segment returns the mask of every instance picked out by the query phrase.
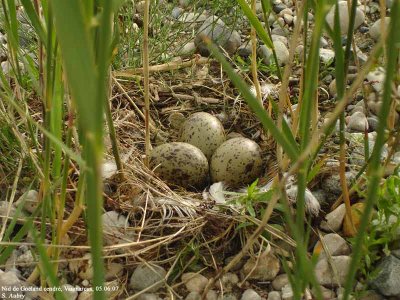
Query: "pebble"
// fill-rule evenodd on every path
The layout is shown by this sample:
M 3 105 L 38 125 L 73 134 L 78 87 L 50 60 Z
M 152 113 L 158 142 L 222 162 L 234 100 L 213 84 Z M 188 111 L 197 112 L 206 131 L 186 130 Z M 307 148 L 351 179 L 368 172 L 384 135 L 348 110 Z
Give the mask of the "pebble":
M 287 274 L 280 274 L 272 281 L 272 285 L 273 289 L 277 291 L 281 291 L 283 287 L 289 283 L 289 279 Z
M 12 67 L 12 66 L 8 60 L 1 62 L 1 67 L 4 75 L 7 76 L 12 75 L 14 71 Z M 22 72 L 24 71 L 24 64 L 20 62 L 19 63 L 19 67 Z
M 111 262 L 106 265 L 105 275 L 105 279 L 108 280 L 110 280 L 121 277 L 124 271 L 124 265 L 120 263 Z
M 224 293 L 223 295 L 219 295 L 217 299 L 220 300 L 237 300 L 238 298 L 235 294 L 231 293 Z
M 325 178 L 322 182 L 321 187 L 326 193 L 335 195 L 336 196 L 340 195 L 342 192 L 342 190 L 340 182 L 340 178 L 338 174 L 334 174 L 330 176 Z M 355 176 L 354 172 L 350 171 L 349 171 L 345 173 L 345 177 L 349 183 Z
M 209 290 L 206 295 L 206 300 L 216 300 L 218 299 L 218 295 L 216 291 L 214 290 Z
M 374 90 L 379 93 L 382 92 L 384 83 L 385 75 L 385 73 L 383 69 L 382 68 L 378 68 L 373 71 L 368 73 L 366 77 L 369 82 Z
M 333 50 L 329 49 L 327 49 L 321 48 L 320 51 L 319 55 L 322 62 L 326 65 L 328 65 L 332 63 L 335 57 L 335 52 Z
M 382 296 L 374 291 L 366 291 L 366 293 L 362 295 L 359 299 L 360 300 L 385 300 Z
M 204 276 L 200 274 L 196 273 L 188 272 L 190 273 L 184 273 L 181 277 L 182 282 L 184 283 L 186 287 L 189 292 L 193 292 L 202 293 L 208 282 L 208 279 Z
M 152 264 L 151 265 L 145 264 L 140 264 L 134 271 L 130 279 L 129 286 L 132 289 L 140 291 L 146 289 L 151 286 L 158 282 L 160 282 L 148 290 L 150 292 L 155 292 L 165 285 L 161 280 L 165 279 L 166 271 L 160 266 Z
M 338 7 L 340 19 L 340 24 L 341 34 L 343 35 L 347 34 L 347 33 L 349 26 L 349 9 L 347 1 L 342 1 L 338 2 Z M 365 15 L 363 11 L 358 7 L 356 9 L 356 14 L 355 18 L 354 29 L 357 29 L 365 20 Z M 334 25 L 335 6 L 333 6 L 329 12 L 326 17 L 326 20 L 329 26 L 333 29 Z
M 242 271 L 246 277 L 249 276 L 248 279 L 253 279 L 265 281 L 273 280 L 279 272 L 280 268 L 280 264 L 279 260 L 276 256 L 266 250 L 265 252 L 261 254 L 259 258 L 253 257 L 249 258 L 245 264 Z
M 251 55 L 252 51 L 252 45 L 251 41 L 247 41 L 249 42 L 243 44 L 238 48 L 237 53 L 239 56 L 244 57 L 249 57 Z
M 320 289 L 324 300 L 328 300 L 333 299 L 336 297 L 336 293 L 332 290 L 324 287 L 325 286 L 320 286 Z M 313 289 L 313 293 L 315 296 L 316 292 L 316 289 Z
M 73 286 L 69 284 L 65 284 L 61 286 L 61 288 L 63 291 L 64 298 L 67 300 L 73 300 L 77 299 L 78 295 L 78 293 L 74 286 Z
M 325 257 L 325 248 L 331 256 L 348 255 L 352 252 L 349 246 L 345 240 L 339 235 L 335 233 L 330 233 L 322 237 L 323 242 L 319 241 L 318 241 L 314 247 L 314 253 L 320 255 L 319 257 L 320 259 L 324 257 Z
M 186 296 L 185 300 L 201 300 L 201 294 L 197 292 L 193 291 L 191 292 Z
M 190 42 L 186 44 L 180 50 L 180 55 L 185 56 L 189 56 L 193 54 L 196 50 L 196 46 L 194 42 Z
M 137 299 L 140 300 L 160 300 L 162 299 L 155 294 L 151 293 L 142 293 L 144 294 L 139 295 Z
M 371 27 L 369 31 L 370 36 L 376 41 L 379 40 L 382 32 L 381 23 L 381 19 L 378 19 Z M 385 17 L 385 29 L 387 29 L 390 21 L 390 17 Z
M 272 42 L 273 41 L 279 41 L 286 45 L 287 47 L 288 43 L 288 39 L 284 36 L 280 35 L 276 35 L 275 34 L 271 35 Z
M 320 227 L 322 230 L 335 232 L 339 231 L 342 226 L 345 214 L 346 213 L 345 204 L 343 203 L 343 204 L 339 205 L 336 209 L 329 213 L 325 216 L 325 220 L 321 222 Z
M 102 215 L 102 220 L 104 235 L 104 240 L 106 245 L 112 245 L 121 242 L 124 235 L 124 230 L 129 224 L 127 218 L 123 215 L 115 211 L 108 211 Z
M 368 131 L 368 121 L 364 113 L 362 112 L 356 111 L 355 113 L 350 116 L 347 128 L 348 128 L 349 131 L 362 132 Z
M 9 210 L 9 203 L 8 201 L 0 201 L 0 216 L 8 216 L 9 218 L 13 218 L 15 214 L 16 210 L 17 209 L 13 206 L 12 205 Z M 3 222 L 3 217 L 0 217 L 1 222 Z
M 239 277 L 234 273 L 229 272 L 225 274 L 224 274 L 220 280 L 216 282 L 215 287 L 218 289 L 230 292 L 237 285 L 239 281 Z
M 15 206 L 17 206 L 18 207 L 23 201 L 24 203 L 24 208 L 27 212 L 32 213 L 36 210 L 39 204 L 38 196 L 38 192 L 35 190 L 29 190 L 19 197 L 19 199 L 15 202 Z
M 288 63 L 289 56 L 289 52 L 287 48 L 284 43 L 278 40 L 273 41 L 273 42 L 275 49 L 276 55 L 280 66 L 284 65 Z M 267 47 L 268 46 L 262 45 L 259 49 L 259 55 L 263 58 L 264 62 L 268 65 L 275 62 L 274 59 L 272 50 Z
M 116 164 L 114 160 L 108 160 L 104 162 L 103 163 L 101 169 L 101 176 L 103 180 L 109 179 L 115 175 L 118 171 L 117 165 Z
M 287 8 L 287 6 L 283 3 L 278 3 L 274 5 L 273 4 L 273 9 L 276 14 L 278 14 L 283 10 Z
M 75 274 L 81 279 L 85 280 L 91 280 L 93 276 L 93 272 L 91 256 L 90 253 L 86 253 L 82 258 L 83 259 L 75 259 L 70 261 L 68 266 L 70 271 Z
M 286 285 L 282 287 L 282 300 L 293 300 L 294 295 L 293 290 L 290 284 L 286 284 Z
M 272 291 L 268 293 L 268 298 L 266 299 L 271 300 L 279 300 L 283 299 L 281 297 L 281 293 L 277 291 Z
M 174 7 L 171 13 L 171 14 L 174 19 L 178 19 L 184 11 L 181 7 Z
M 294 17 L 293 16 L 288 14 L 284 14 L 283 17 L 286 24 L 291 25 L 293 24 L 293 21 Z
M 383 295 L 388 296 L 400 297 L 400 259 L 392 255 L 383 258 L 376 268 L 378 270 L 379 270 L 375 278 L 372 280 L 371 285 L 376 289 Z
M 315 275 L 318 281 L 321 285 L 330 287 L 331 286 L 336 287 L 340 285 L 344 285 L 345 283 L 346 277 L 349 267 L 351 259 L 349 256 L 332 256 L 331 259 L 333 266 L 336 270 L 337 278 L 332 270 L 331 266 L 326 258 L 323 258 L 319 260 L 315 268 Z
M 368 124 L 370 131 L 376 131 L 378 127 L 379 121 L 377 117 L 375 116 L 371 116 L 367 118 Z
M 242 295 L 241 300 L 262 300 L 262 298 L 255 290 L 251 289 L 247 289 Z
M 204 22 L 199 29 L 195 39 L 195 43 L 200 53 L 205 56 L 210 55 L 206 45 L 202 40 L 203 36 L 207 36 L 209 38 L 215 43 L 225 49 L 226 52 L 230 55 L 234 54 L 241 44 L 241 38 L 238 32 L 227 27 L 223 21 L 215 16 L 209 16 Z

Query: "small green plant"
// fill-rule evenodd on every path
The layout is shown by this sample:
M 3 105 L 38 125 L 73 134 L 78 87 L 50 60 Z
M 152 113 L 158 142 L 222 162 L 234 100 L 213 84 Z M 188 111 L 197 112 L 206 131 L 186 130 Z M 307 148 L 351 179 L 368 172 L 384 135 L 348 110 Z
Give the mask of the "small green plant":
M 261 204 L 269 202 L 275 190 L 271 189 L 265 191 L 261 190 L 258 186 L 258 179 L 254 182 L 249 186 L 248 186 L 245 193 L 233 193 L 233 199 L 229 200 L 226 204 L 241 208 L 242 212 L 249 215 L 254 218 L 260 218 L 263 214 L 265 207 Z M 282 209 L 278 204 L 275 209 L 283 211 L 283 207 Z
M 378 199 L 376 205 L 376 211 L 373 216 L 372 222 L 370 223 L 369 232 L 364 238 L 364 254 L 360 271 L 365 278 L 371 279 L 374 275 L 374 266 L 376 262 L 384 256 L 390 255 L 392 246 L 400 241 L 400 220 L 398 217 L 400 214 L 400 179 L 399 172 L 387 178 L 381 187 L 378 192 Z

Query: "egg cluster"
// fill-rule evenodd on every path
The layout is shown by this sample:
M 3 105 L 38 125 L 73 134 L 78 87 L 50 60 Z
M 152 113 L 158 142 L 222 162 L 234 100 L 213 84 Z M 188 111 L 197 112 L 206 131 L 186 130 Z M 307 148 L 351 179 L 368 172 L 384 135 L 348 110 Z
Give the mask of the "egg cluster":
M 150 165 L 158 176 L 167 182 L 189 188 L 203 188 L 210 178 L 212 182 L 217 182 L 222 181 L 233 187 L 238 187 L 253 182 L 262 172 L 262 161 L 261 150 L 257 143 L 247 138 L 238 137 L 227 140 L 223 126 L 217 118 L 208 113 L 203 112 L 199 112 L 191 115 L 183 124 L 181 128 L 179 142 L 175 142 L 163 144 L 153 149 L 150 159 Z

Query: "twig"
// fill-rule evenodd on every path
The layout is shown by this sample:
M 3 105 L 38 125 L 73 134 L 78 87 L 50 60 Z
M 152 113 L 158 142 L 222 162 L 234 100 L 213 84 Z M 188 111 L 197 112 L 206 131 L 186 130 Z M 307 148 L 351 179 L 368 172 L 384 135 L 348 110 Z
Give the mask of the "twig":
M 148 42 L 149 30 L 149 20 L 150 0 L 144 0 L 144 17 L 143 22 L 144 22 L 143 45 L 143 52 L 142 50 L 143 58 L 143 64 L 144 86 L 144 97 L 145 107 L 144 111 L 145 119 L 145 158 L 144 162 L 147 167 L 149 166 L 149 162 L 151 149 L 150 136 L 149 118 L 150 114 L 149 79 L 149 53 L 148 46 L 149 40 Z
M 196 57 L 190 60 L 186 61 L 182 61 L 182 59 L 178 59 L 177 61 L 174 61 L 163 64 L 151 66 L 147 67 L 149 72 L 162 72 L 175 70 L 193 66 L 194 65 L 202 65 L 210 62 L 210 59 L 208 58 L 196 56 Z M 122 71 L 116 71 L 112 74 L 116 77 L 137 77 L 138 74 L 144 74 L 144 68 L 137 68 L 135 69 L 129 69 Z

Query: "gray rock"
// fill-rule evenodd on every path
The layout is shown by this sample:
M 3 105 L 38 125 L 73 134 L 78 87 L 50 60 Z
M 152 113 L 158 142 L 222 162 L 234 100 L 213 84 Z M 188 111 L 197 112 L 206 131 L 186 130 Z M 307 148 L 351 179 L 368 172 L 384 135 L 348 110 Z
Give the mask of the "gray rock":
M 104 235 L 104 240 L 106 245 L 111 245 L 122 242 L 125 234 L 125 229 L 129 224 L 127 218 L 123 215 L 122 215 L 115 211 L 108 211 L 102 215 L 102 219 Z
M 216 291 L 214 290 L 209 290 L 206 295 L 206 300 L 216 300 L 218 299 L 218 295 Z
M 341 33 L 342 35 L 347 34 L 347 33 L 349 26 L 349 9 L 347 1 L 340 1 L 338 4 L 338 8 L 340 19 L 340 25 Z M 358 7 L 357 6 L 355 20 L 354 29 L 357 29 L 365 20 L 365 15 L 363 11 Z M 332 7 L 326 17 L 326 20 L 329 26 L 333 29 L 334 25 L 334 21 L 335 7 Z
M 400 249 L 395 249 L 397 250 L 393 250 L 392 249 L 391 254 L 399 259 L 400 259 Z
M 322 241 L 325 246 L 325 248 L 323 248 L 321 242 L 318 242 L 315 247 L 321 247 L 322 249 L 320 253 L 320 259 L 321 259 L 326 256 L 325 253 L 324 249 L 326 248 L 330 255 L 333 256 L 348 255 L 352 252 L 349 246 L 345 240 L 339 235 L 335 233 L 331 233 L 324 236 L 323 235 Z
M 3 73 L 5 76 L 9 76 L 14 74 L 14 70 L 12 66 L 8 60 L 1 62 L 1 66 Z M 24 64 L 20 62 L 18 63 L 21 71 L 22 72 L 24 72 Z
M 262 300 L 262 298 L 255 290 L 251 289 L 247 289 L 242 295 L 241 300 Z
M 233 290 L 233 288 L 237 285 L 239 281 L 239 277 L 234 273 L 229 272 L 225 274 L 224 274 L 221 279 L 216 282 L 215 285 L 217 289 L 222 290 L 229 292 Z
M 186 287 L 189 292 L 193 292 L 202 293 L 208 282 L 208 279 L 204 276 L 200 274 L 190 272 L 188 273 L 184 273 L 181 278 L 182 282 L 184 283 Z
M 272 285 L 273 289 L 277 291 L 281 291 L 283 287 L 289 283 L 289 279 L 287 274 L 280 274 L 272 281 Z
M 247 41 L 249 42 L 243 44 L 238 48 L 237 52 L 239 56 L 244 57 L 249 57 L 251 55 L 252 51 L 252 45 L 251 41 Z
M 330 258 L 336 273 L 334 273 L 331 267 L 326 258 L 319 260 L 315 268 L 315 274 L 318 281 L 321 285 L 325 286 L 329 286 L 336 287 L 340 285 L 344 285 L 345 283 L 346 277 L 349 267 L 351 259 L 349 256 L 335 256 Z
M 379 119 L 375 116 L 372 116 L 367 118 L 368 122 L 368 127 L 370 130 L 371 131 L 376 131 L 378 128 Z
M 203 55 L 210 55 L 207 47 L 203 41 L 203 37 L 208 37 L 215 43 L 225 49 L 226 52 L 230 55 L 234 54 L 241 44 L 241 40 L 240 36 L 238 32 L 227 27 L 223 21 L 215 16 L 209 16 L 205 21 L 199 29 L 195 39 L 195 43 L 199 51 Z
M 179 53 L 182 56 L 189 56 L 193 54 L 196 50 L 196 46 L 194 42 L 190 42 L 186 44 L 185 44 L 182 48 Z
M 290 8 L 286 8 L 282 10 L 279 12 L 280 17 L 281 16 L 282 18 L 285 14 L 288 15 L 293 16 L 293 12 Z
M 13 218 L 16 212 L 16 208 L 14 206 L 8 207 L 10 206 L 8 201 L 0 201 L 0 216 L 8 216 L 9 218 Z M 3 217 L 0 217 L 0 221 L 3 222 Z
M 327 49 L 321 48 L 320 51 L 319 55 L 321 60 L 324 64 L 328 65 L 332 63 L 335 57 L 335 52 L 333 50 L 329 49 Z
M 374 291 L 368 291 L 363 295 L 361 296 L 359 300 L 384 300 L 384 298 L 379 294 Z
M 85 280 L 91 280 L 93 276 L 93 272 L 92 261 L 90 253 L 86 253 L 80 260 L 70 260 L 68 266 L 70 271 L 81 279 Z
M 287 36 L 288 34 L 288 33 L 284 28 L 280 26 L 278 26 L 274 27 L 271 31 L 271 34 L 283 36 Z
M 335 232 L 339 231 L 342 226 L 345 214 L 346 213 L 345 204 L 340 204 L 336 209 L 329 213 L 325 216 L 325 220 L 321 222 L 320 227 L 322 229 L 329 232 L 330 231 Z
M 191 292 L 186 296 L 185 300 L 201 300 L 201 294 L 197 292 L 193 291 Z
M 142 293 L 144 294 L 139 295 L 137 299 L 140 300 L 160 300 L 162 299 L 155 294 L 151 293 Z
M 61 286 L 61 288 L 63 291 L 64 298 L 67 300 L 73 300 L 77 299 L 78 295 L 78 293 L 77 289 L 73 286 L 69 284 L 65 284 Z
M 0 32 L 0 44 L 4 45 L 7 44 L 7 37 Z
M 382 30 L 381 23 L 381 19 L 378 19 L 371 27 L 369 31 L 370 36 L 376 41 L 380 38 Z M 384 26 L 387 31 L 387 29 L 390 21 L 390 17 L 385 17 L 385 24 Z
M 287 8 L 287 6 L 283 3 L 278 3 L 274 5 L 273 4 L 273 9 L 276 14 L 278 14 L 283 10 Z
M 204 14 L 200 13 L 186 12 L 184 12 L 179 16 L 178 21 L 184 23 L 193 23 L 204 22 L 207 18 L 208 17 Z
M 384 69 L 380 68 L 377 68 L 377 69 L 367 74 L 367 79 L 371 85 L 374 90 L 379 93 L 382 92 L 384 83 L 385 75 Z
M 371 287 L 372 286 L 379 291 L 382 295 L 389 296 L 400 297 L 400 259 L 392 255 L 390 255 L 382 259 L 382 260 L 377 267 L 378 273 L 371 283 Z
M 245 264 L 242 270 L 245 276 L 248 276 L 248 279 L 253 279 L 265 281 L 273 280 L 279 272 L 280 268 L 280 264 L 279 260 L 276 256 L 271 253 L 266 251 L 266 252 L 262 253 L 259 258 L 253 257 L 249 258 Z
M 283 17 L 284 20 L 286 24 L 291 25 L 293 24 L 294 17 L 293 16 L 288 14 L 284 14 Z
M 188 7 L 190 4 L 191 0 L 179 0 L 179 5 L 184 8 Z
M 287 48 L 283 42 L 276 40 L 273 42 L 279 65 L 283 65 L 287 64 L 289 57 L 289 52 Z M 259 54 L 266 64 L 268 65 L 275 62 L 274 59 L 273 55 L 273 51 L 263 44 L 259 49 Z
M 23 201 L 24 203 L 24 209 L 30 213 L 33 213 L 37 208 L 39 204 L 38 193 L 36 190 L 30 190 L 21 195 L 20 198 L 15 202 L 16 206 L 20 205 Z
M 329 46 L 329 44 L 325 38 L 323 37 L 321 37 L 320 40 L 320 47 L 325 48 Z
M 332 290 L 324 287 L 325 286 L 320 286 L 320 287 L 322 294 L 324 300 L 328 300 L 333 299 L 336 297 L 336 293 Z M 314 287 L 313 290 L 312 289 L 314 295 L 316 294 L 316 290 Z
M 275 41 L 279 41 L 283 43 L 284 44 L 286 45 L 284 46 L 288 46 L 288 40 L 285 36 L 272 34 L 271 37 L 271 38 L 273 42 Z
M 350 116 L 347 128 L 348 128 L 349 131 L 362 132 L 368 131 L 368 121 L 364 113 L 362 112 L 356 112 Z
M 135 290 L 139 290 L 140 291 L 146 289 L 151 286 L 155 285 L 147 291 L 151 292 L 155 292 L 162 287 L 163 287 L 164 283 L 162 280 L 164 280 L 166 275 L 166 271 L 161 267 L 157 265 L 151 264 L 152 265 L 146 264 L 140 264 L 134 271 L 130 279 L 129 287 Z M 160 282 L 157 284 L 155 283 Z
M 283 300 L 292 300 L 294 299 L 294 295 L 293 290 L 290 284 L 286 284 L 282 289 L 282 295 L 281 293 L 282 299 Z
M 171 14 L 174 19 L 178 19 L 184 11 L 181 7 L 174 7 L 171 13 Z
M 326 178 L 322 181 L 321 187 L 325 192 L 329 194 L 333 194 L 337 196 L 341 194 L 342 190 L 340 182 L 340 178 L 338 174 L 334 174 Z M 345 174 L 348 181 L 348 182 L 354 179 L 355 175 L 353 171 L 349 171 Z
M 135 8 L 137 13 L 142 14 L 144 13 L 145 5 L 145 1 L 140 1 L 135 4 Z
M 231 293 L 224 293 L 223 295 L 219 295 L 218 298 L 218 300 L 237 300 L 238 298 L 235 294 Z
M 268 293 L 268 298 L 266 299 L 271 300 L 279 300 L 283 299 L 281 297 L 281 293 L 277 291 L 272 291 Z

